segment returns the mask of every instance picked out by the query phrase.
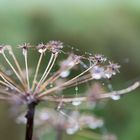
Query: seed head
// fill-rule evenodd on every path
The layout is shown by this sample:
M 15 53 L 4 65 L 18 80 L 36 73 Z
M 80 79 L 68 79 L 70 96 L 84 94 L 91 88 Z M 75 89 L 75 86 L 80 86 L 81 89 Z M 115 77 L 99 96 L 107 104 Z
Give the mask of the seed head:
M 92 55 L 87 56 L 76 54 L 69 52 L 68 53 L 63 50 L 63 43 L 59 41 L 51 41 L 46 44 L 40 43 L 36 48 L 39 53 L 39 58 L 35 67 L 34 74 L 31 75 L 29 72 L 28 57 L 29 54 L 27 53 L 31 46 L 26 43 L 18 47 L 22 49 L 23 55 L 23 63 L 21 64 L 16 57 L 12 49 L 12 47 L 4 45 L 0 45 L 0 53 L 9 67 L 10 68 L 6 70 L 1 67 L 0 70 L 0 99 L 12 102 L 18 104 L 23 104 L 27 106 L 32 103 L 36 103 L 40 102 L 45 101 L 53 103 L 58 112 L 53 113 L 50 111 L 46 111 L 46 115 L 43 110 L 43 112 L 39 117 L 39 122 L 43 122 L 38 125 L 45 125 L 44 120 L 48 125 L 48 121 L 52 126 L 60 128 L 64 130 L 69 134 L 73 134 L 82 128 L 87 127 L 91 129 L 102 127 L 103 123 L 102 119 L 95 118 L 89 115 L 82 115 L 78 112 L 72 111 L 68 111 L 68 115 L 62 111 L 61 107 L 65 105 L 65 104 L 69 104 L 77 107 L 86 101 L 89 102 L 94 102 L 100 99 L 110 98 L 114 100 L 119 100 L 120 96 L 133 90 L 140 86 L 139 81 L 130 87 L 119 91 L 113 91 L 110 93 L 101 93 L 101 88 L 97 85 L 88 90 L 88 94 L 79 94 L 79 86 L 89 81 L 93 81 L 103 79 L 110 79 L 114 75 L 120 72 L 119 71 L 120 66 L 107 60 L 107 58 L 100 54 Z M 63 94 L 64 91 L 69 88 L 74 88 L 74 94 Z M 48 62 L 43 63 L 43 58 L 46 54 L 49 58 Z M 68 57 L 60 62 L 58 59 L 59 55 L 63 55 L 62 59 L 63 58 Z M 5 72 L 9 70 L 13 72 L 9 75 Z M 42 74 L 40 71 L 41 67 L 45 68 Z M 5 53 L 7 51 L 10 53 Z M 25 65 L 25 69 L 23 68 Z M 61 113 L 58 115 L 57 113 Z
M 112 63 L 113 62 L 109 62 L 109 66 L 108 64 L 105 71 L 105 78 L 106 76 L 109 80 L 113 75 L 117 75 L 115 74 L 120 72 L 119 71 L 120 65 Z
M 48 47 L 44 44 L 42 43 L 38 45 L 37 48 L 39 53 L 43 53 L 46 52 L 47 48 Z
M 0 54 L 4 52 L 6 48 L 5 45 L 0 45 Z
M 107 59 L 104 55 L 100 54 L 95 54 L 94 56 L 90 56 L 89 59 L 94 62 L 101 63 L 103 63 L 107 61 Z
M 23 55 L 26 55 L 27 52 L 30 47 L 31 47 L 29 43 L 24 43 L 21 45 L 19 45 L 19 48 L 23 49 L 22 50 Z
M 62 48 L 63 48 L 63 43 L 59 41 L 50 41 L 46 44 L 46 48 L 51 52 L 55 54 L 56 53 L 60 53 Z
M 62 68 L 63 69 L 67 69 L 71 68 L 80 63 L 81 57 L 81 56 L 76 55 L 72 53 L 72 54 L 69 55 L 67 59 L 61 62 L 60 65 Z

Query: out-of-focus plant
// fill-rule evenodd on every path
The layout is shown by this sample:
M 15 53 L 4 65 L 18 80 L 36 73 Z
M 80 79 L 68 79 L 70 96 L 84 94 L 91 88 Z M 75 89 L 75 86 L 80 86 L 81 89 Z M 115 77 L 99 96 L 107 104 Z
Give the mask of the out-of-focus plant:
M 65 118 L 57 115 L 51 110 L 56 108 L 64 115 L 60 109 L 63 104 L 71 104 L 77 106 L 84 102 L 92 102 L 97 101 L 103 99 L 110 98 L 116 100 L 120 99 L 120 96 L 130 92 L 140 86 L 140 82 L 136 82 L 128 88 L 122 90 L 116 91 L 112 91 L 108 93 L 98 93 L 98 88 L 96 92 L 91 92 L 91 94 L 77 94 L 78 90 L 78 86 L 81 84 L 87 83 L 88 81 L 105 79 L 106 80 L 112 78 L 112 76 L 118 74 L 120 66 L 108 60 L 107 58 L 100 54 L 94 55 L 90 53 L 80 54 L 75 54 L 73 48 L 71 52 L 69 51 L 65 51 L 63 43 L 59 41 L 51 41 L 46 44 L 40 44 L 36 47 L 38 52 L 39 52 L 40 56 L 35 69 L 34 74 L 31 74 L 28 65 L 29 58 L 28 52 L 32 47 L 28 44 L 23 44 L 18 47 L 22 49 L 22 53 L 24 60 L 25 66 L 25 70 L 24 70 L 14 54 L 11 46 L 7 45 L 1 45 L 0 49 L 1 59 L 5 61 L 11 69 L 10 72 L 8 68 L 1 68 L 0 73 L 0 78 L 1 90 L 0 99 L 8 101 L 17 105 L 26 105 L 27 107 L 26 115 L 25 116 L 27 120 L 26 123 L 26 140 L 32 140 L 33 129 L 34 123 L 34 118 L 36 106 L 43 102 L 49 102 L 53 104 L 52 109 L 46 112 L 51 116 L 48 120 L 58 130 L 64 129 L 68 133 L 72 133 L 76 131 L 81 127 L 89 126 L 87 127 L 96 126 L 101 126 L 101 120 L 96 122 L 96 118 L 92 116 L 82 116 L 77 112 L 71 111 L 68 118 Z M 71 87 L 75 87 L 75 93 L 67 94 L 69 93 L 62 94 L 62 92 Z M 47 64 L 43 63 L 43 59 L 46 56 L 50 57 L 49 61 L 46 57 Z M 44 72 L 40 74 L 39 71 L 41 66 L 45 67 Z M 55 122 L 55 118 L 57 120 L 58 117 L 62 120 L 59 122 Z M 38 116 L 41 115 L 42 111 L 45 112 L 44 109 L 39 111 Z M 71 119 L 69 119 L 74 117 L 75 119 L 74 125 Z M 59 59 L 65 59 L 58 62 Z M 95 124 L 99 121 L 99 124 Z
M 36 114 L 37 114 L 35 118 L 35 128 L 36 126 L 35 132 L 35 136 L 34 137 L 39 139 L 40 138 L 46 133 L 52 131 L 52 127 L 56 132 L 57 133 L 56 138 L 57 140 L 61 140 L 62 138 L 63 133 L 67 132 L 66 133 L 66 134 L 71 135 L 75 134 L 78 131 L 84 128 L 88 128 L 93 129 L 99 128 L 103 126 L 103 120 L 92 115 L 83 113 L 81 115 L 79 111 L 75 111 L 69 112 L 65 109 L 66 110 L 55 111 L 51 109 L 45 108 L 42 109 L 38 109 Z M 24 114 L 22 114 L 16 119 L 17 123 L 26 123 L 26 118 L 25 120 Z M 66 112 L 68 113 L 65 113 Z

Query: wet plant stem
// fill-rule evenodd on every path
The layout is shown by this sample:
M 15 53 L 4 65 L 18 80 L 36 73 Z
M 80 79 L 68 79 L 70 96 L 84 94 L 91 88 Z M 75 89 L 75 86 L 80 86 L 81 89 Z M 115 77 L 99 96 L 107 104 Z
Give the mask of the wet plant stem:
M 33 102 L 29 104 L 28 105 L 28 110 L 26 116 L 25 116 L 27 120 L 26 127 L 26 131 L 25 140 L 32 140 L 33 133 L 34 121 L 35 110 L 37 103 L 38 102 Z
M 56 130 L 56 140 L 62 140 L 63 136 L 63 130 L 61 128 L 57 127 Z

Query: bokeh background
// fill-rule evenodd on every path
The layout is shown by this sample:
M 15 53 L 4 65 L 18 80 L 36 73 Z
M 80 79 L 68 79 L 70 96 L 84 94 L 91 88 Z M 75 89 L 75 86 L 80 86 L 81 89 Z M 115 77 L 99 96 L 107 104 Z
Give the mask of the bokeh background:
M 9 44 L 13 46 L 16 46 L 24 42 L 29 42 L 34 45 L 42 42 L 46 42 L 50 40 L 59 40 L 84 51 L 95 53 L 102 53 L 121 65 L 121 73 L 111 81 L 114 89 L 120 89 L 125 87 L 140 79 L 140 8 L 140 0 L 0 0 L 0 44 Z M 106 128 L 107 126 L 108 131 L 117 135 L 119 140 L 140 140 L 140 95 L 139 93 L 140 89 L 137 90 L 125 96 L 120 101 L 109 101 L 104 108 L 101 113 L 104 118 Z M 24 136 L 24 126 L 16 125 L 9 115 L 9 106 L 5 103 L 0 103 L 0 140 L 21 140 Z M 84 139 L 80 137 L 74 136 L 78 139 Z M 86 140 L 93 139 L 91 138 L 83 138 Z

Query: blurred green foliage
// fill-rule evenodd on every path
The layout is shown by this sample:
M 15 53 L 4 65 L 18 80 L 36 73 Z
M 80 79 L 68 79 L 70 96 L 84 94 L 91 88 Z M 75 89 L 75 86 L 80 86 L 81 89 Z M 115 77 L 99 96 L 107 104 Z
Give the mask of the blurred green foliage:
M 60 40 L 66 44 L 79 48 L 83 51 L 85 51 L 104 54 L 122 66 L 120 74 L 112 80 L 112 82 L 114 89 L 120 89 L 127 86 L 140 78 L 139 71 L 140 73 L 140 64 L 139 66 L 140 55 L 140 1 L 136 0 L 84 0 L 86 1 L 78 0 L 70 0 L 72 1 L 64 0 L 29 0 L 31 1 L 23 0 L 0 0 L 0 43 L 5 44 L 17 45 L 25 42 L 29 42 L 34 45 L 42 42 L 46 42 L 50 40 Z M 118 102 L 109 101 L 102 113 L 106 123 L 107 129 L 111 132 L 117 134 L 119 140 L 140 140 L 140 113 L 139 109 L 140 103 L 139 89 L 131 94 L 127 95 Z M 6 103 L 0 103 L 0 139 L 8 140 L 10 139 L 19 140 L 24 138 L 24 129 L 16 125 L 10 117 Z M 76 139 L 82 139 L 80 136 Z

